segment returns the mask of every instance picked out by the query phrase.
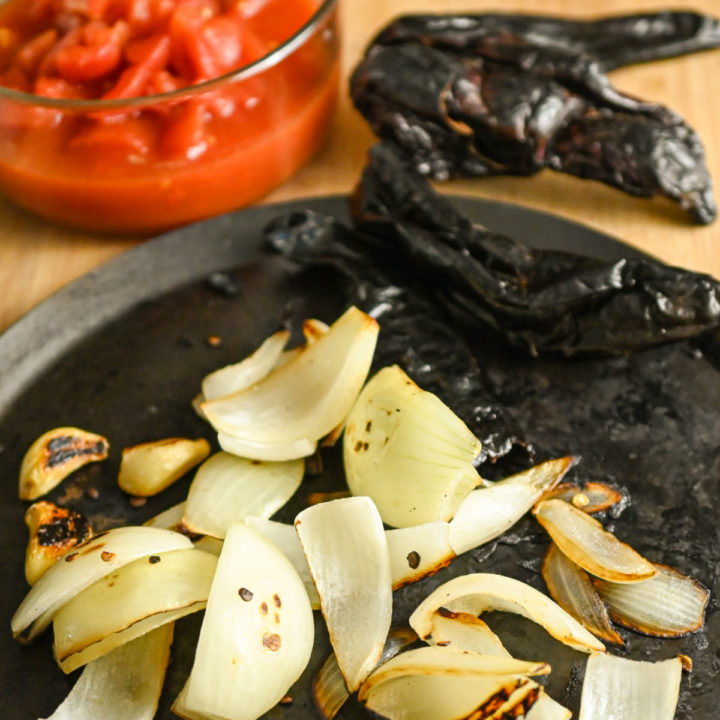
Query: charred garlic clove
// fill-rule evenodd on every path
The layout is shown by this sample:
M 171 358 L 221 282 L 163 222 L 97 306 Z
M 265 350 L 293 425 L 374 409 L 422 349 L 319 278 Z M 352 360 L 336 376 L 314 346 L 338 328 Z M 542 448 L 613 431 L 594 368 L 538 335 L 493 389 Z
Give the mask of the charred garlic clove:
M 19 497 L 24 500 L 33 500 L 49 492 L 70 474 L 87 463 L 102 460 L 107 457 L 109 446 L 108 441 L 102 436 L 74 427 L 59 427 L 44 433 L 31 445 L 23 459 L 20 472 L 19 487 Z
M 206 458 L 210 452 L 209 443 L 204 439 L 169 438 L 137 445 L 123 449 L 118 479 L 118 484 L 122 490 L 132 495 L 145 497 L 154 495 L 165 489 Z
M 29 531 L 29 539 L 26 552 L 25 575 L 28 583 L 32 586 L 50 566 L 69 549 L 91 537 L 92 529 L 87 519 L 79 512 L 58 506 L 46 501 L 40 501 L 31 505 L 25 514 L 24 519 Z

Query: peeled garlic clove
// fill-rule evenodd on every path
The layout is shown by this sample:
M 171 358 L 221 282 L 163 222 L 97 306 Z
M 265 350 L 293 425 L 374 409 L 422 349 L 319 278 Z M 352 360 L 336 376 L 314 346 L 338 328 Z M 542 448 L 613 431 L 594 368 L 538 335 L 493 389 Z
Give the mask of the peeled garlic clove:
M 104 437 L 75 427 L 59 427 L 45 433 L 35 440 L 26 453 L 21 464 L 19 484 L 19 497 L 24 500 L 33 500 L 49 492 L 70 474 L 82 466 L 91 462 L 106 459 L 110 445 Z
M 119 487 L 128 494 L 144 497 L 155 495 L 165 489 L 208 456 L 210 451 L 209 443 L 204 439 L 167 438 L 162 440 L 135 445 L 124 449 L 122 455 L 118 479 Z
M 29 536 L 25 561 L 25 574 L 28 584 L 33 585 L 48 568 L 62 555 L 76 545 L 92 537 L 92 529 L 87 519 L 79 512 L 58 506 L 47 501 L 40 501 L 35 503 L 26 511 L 24 519 L 29 531 Z
M 397 365 L 382 369 L 366 384 L 347 418 L 344 439 L 344 462 L 348 485 L 354 495 L 372 497 L 384 522 L 395 527 L 406 527 L 440 520 L 449 521 L 470 491 L 482 482 L 472 463 L 480 452 L 481 444 L 462 421 L 436 396 L 419 388 Z

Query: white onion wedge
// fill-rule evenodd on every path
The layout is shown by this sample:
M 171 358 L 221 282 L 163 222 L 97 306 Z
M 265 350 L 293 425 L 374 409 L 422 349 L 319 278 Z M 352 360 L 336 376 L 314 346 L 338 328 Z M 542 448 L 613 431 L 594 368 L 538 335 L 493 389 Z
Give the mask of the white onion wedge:
M 293 525 L 287 524 L 253 516 L 245 517 L 245 523 L 277 547 L 287 557 L 302 580 L 309 597 L 313 610 L 320 610 L 320 601 L 301 542 Z
M 290 563 L 278 549 L 245 524 L 239 523 L 229 528 L 219 560 L 197 646 L 193 667 L 180 703 L 191 717 L 195 715 L 232 720 L 254 720 L 278 703 L 304 670 L 310 658 L 314 635 L 313 613 L 302 582 Z
M 582 693 L 579 720 L 597 720 L 602 717 L 614 720 L 637 720 L 644 718 L 655 720 L 673 720 L 678 700 L 683 663 L 680 657 L 657 662 L 638 661 L 606 654 L 591 656 L 587 663 Z
M 365 497 L 351 497 L 308 507 L 297 516 L 295 524 L 320 598 L 322 612 L 327 624 L 331 642 L 349 690 L 354 692 L 374 668 L 381 656 L 390 625 L 392 613 L 392 588 L 389 552 L 380 516 L 372 501 Z
M 576 564 L 591 574 L 601 578 L 615 582 L 636 582 L 653 576 L 656 572 L 652 564 L 627 545 L 605 530 L 599 521 L 570 504 L 561 500 L 551 499 L 539 503 L 532 512 L 561 551 Z
M 450 544 L 457 555 L 461 554 L 497 537 L 506 531 L 520 519 L 544 494 L 558 483 L 575 462 L 575 458 L 569 456 L 548 461 L 486 487 L 472 491 L 461 503 L 450 523 Z
M 493 714 L 498 710 L 509 713 L 511 708 L 518 707 L 516 715 L 523 714 L 537 698 L 539 687 L 524 676 L 547 674 L 551 668 L 545 663 L 536 663 L 460 651 L 443 647 L 428 647 L 408 651 L 381 665 L 360 688 L 357 698 L 376 714 L 395 720 L 414 718 L 425 720 L 448 720 L 470 716 L 479 718 L 502 717 L 511 715 Z
M 317 447 L 317 442 L 302 438 L 292 442 L 280 444 L 245 441 L 219 431 L 218 436 L 218 443 L 223 450 L 236 456 L 270 462 L 280 462 L 307 457 L 313 454 Z
M 366 495 L 373 499 L 385 523 L 397 527 L 405 527 L 440 520 L 449 521 L 467 494 L 482 481 L 472 463 L 482 449 L 480 443 L 461 420 L 436 396 L 419 388 L 398 366 L 390 366 L 379 371 L 365 386 L 347 419 L 343 444 L 344 462 L 348 485 L 353 495 Z
M 553 542 L 545 556 L 542 567 L 542 574 L 551 597 L 563 608 L 596 636 L 607 642 L 623 646 L 624 641 L 611 624 L 607 608 L 587 573 L 563 554 Z M 623 587 L 637 584 L 622 583 Z
M 74 548 L 49 568 L 31 589 L 18 608 L 11 621 L 12 630 L 15 638 L 29 629 L 26 640 L 30 641 L 49 625 L 56 611 L 76 594 L 107 574 L 139 558 L 167 551 L 192 547 L 192 540 L 179 533 L 160 528 L 131 526 L 116 528 L 97 535 L 85 543 Z
M 583 652 L 604 651 L 604 645 L 552 600 L 530 586 L 515 579 L 496 574 L 476 573 L 457 577 L 441 585 L 426 598 L 411 615 L 409 623 L 422 639 L 432 634 L 432 620 L 434 612 L 442 607 L 455 612 L 468 612 L 478 616 L 487 610 L 497 610 L 519 614 L 543 626 L 547 632 L 561 642 Z
M 376 321 L 356 308 L 351 307 L 333 324 L 325 335 L 307 347 L 296 357 L 248 389 L 202 404 L 203 411 L 215 429 L 244 443 L 283 446 L 303 440 L 317 441 L 340 424 L 349 411 L 367 376 L 377 340 L 378 326 Z
M 612 619 L 619 624 L 644 634 L 662 637 L 677 637 L 696 631 L 703 626 L 705 609 L 709 598 L 709 591 L 698 582 L 674 569 L 664 565 L 654 564 L 657 574 L 650 579 L 637 583 L 615 583 L 599 580 L 595 580 L 595 586 L 603 600 L 607 603 Z
M 173 623 L 160 627 L 114 650 L 103 657 L 88 664 L 65 699 L 47 720 L 152 720 L 157 708 L 169 659 L 173 632 Z
M 510 657 L 510 653 L 505 648 L 497 635 L 479 617 L 466 613 L 453 613 L 441 610 L 434 613 L 432 620 L 432 634 L 427 640 L 433 644 L 452 647 L 472 652 L 503 657 Z M 569 720 L 572 712 L 554 700 L 541 689 L 536 701 L 527 714 L 527 720 Z
M 202 394 L 204 401 L 210 401 L 232 393 L 244 390 L 258 382 L 268 375 L 277 363 L 290 337 L 290 332 L 286 330 L 279 330 L 268 337 L 255 351 L 240 362 L 223 367 L 207 375 L 202 381 Z
M 287 503 L 300 485 L 304 472 L 304 461 L 300 459 L 279 463 L 269 463 L 256 460 L 251 461 L 222 451 L 213 455 L 200 466 L 190 486 L 183 519 L 184 526 L 192 532 L 224 538 L 230 524 L 243 521 L 248 515 L 268 518 Z
M 163 624 L 204 608 L 217 563 L 217 556 L 192 548 L 151 555 L 147 558 L 141 558 L 120 568 L 86 588 L 59 609 L 53 619 L 55 657 L 63 671 L 67 673 L 110 652 L 115 648 Z
M 390 556 L 392 583 L 393 590 L 432 574 L 446 566 L 456 556 L 449 542 L 449 524 L 443 520 L 410 527 L 386 530 L 385 534 Z

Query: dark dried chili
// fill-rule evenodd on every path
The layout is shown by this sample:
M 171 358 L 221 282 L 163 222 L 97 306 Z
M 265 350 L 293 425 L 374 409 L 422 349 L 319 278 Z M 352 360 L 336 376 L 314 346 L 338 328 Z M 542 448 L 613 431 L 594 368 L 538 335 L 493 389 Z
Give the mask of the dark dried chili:
M 694 131 L 676 114 L 661 106 L 622 94 L 613 87 L 604 72 L 621 66 L 720 46 L 719 21 L 695 13 L 664 12 L 586 22 L 517 15 L 421 15 L 400 17 L 378 34 L 352 76 L 351 91 L 354 102 L 379 136 L 396 142 L 413 168 L 440 181 L 455 176 L 530 175 L 547 168 L 601 181 L 638 197 L 664 196 L 680 204 L 696 222 L 709 223 L 715 218 L 716 209 L 702 144 Z
M 378 317 L 384 329 L 378 346 L 377 363 L 400 362 L 418 382 L 445 399 L 474 430 L 483 423 L 473 413 L 487 403 L 488 412 L 508 416 L 493 398 L 488 382 L 469 349 L 448 324 L 448 318 L 461 319 L 471 342 L 487 332 L 532 356 L 541 354 L 566 356 L 619 355 L 676 340 L 691 337 L 720 326 L 720 283 L 712 277 L 668 266 L 645 257 L 607 261 L 560 251 L 535 249 L 472 223 L 446 198 L 436 193 L 423 177 L 405 167 L 400 154 L 390 145 L 381 142 L 371 150 L 369 162 L 351 202 L 355 226 L 352 230 L 336 220 L 306 212 L 280 218 L 268 228 L 267 239 L 274 249 L 307 266 L 318 263 L 334 267 L 347 283 L 347 302 L 355 302 Z M 502 434 L 506 439 L 523 437 L 505 427 Z

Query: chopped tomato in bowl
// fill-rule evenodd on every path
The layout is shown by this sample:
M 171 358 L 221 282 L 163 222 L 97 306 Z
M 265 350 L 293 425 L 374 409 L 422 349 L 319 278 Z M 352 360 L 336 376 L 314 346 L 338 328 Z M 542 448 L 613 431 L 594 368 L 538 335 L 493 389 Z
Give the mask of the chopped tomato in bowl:
M 336 0 L 8 0 L 0 5 L 0 191 L 21 205 L 48 218 L 86 229 L 119 232 L 156 232 L 250 204 L 294 173 L 319 148 L 335 104 L 339 75 L 339 53 Z

